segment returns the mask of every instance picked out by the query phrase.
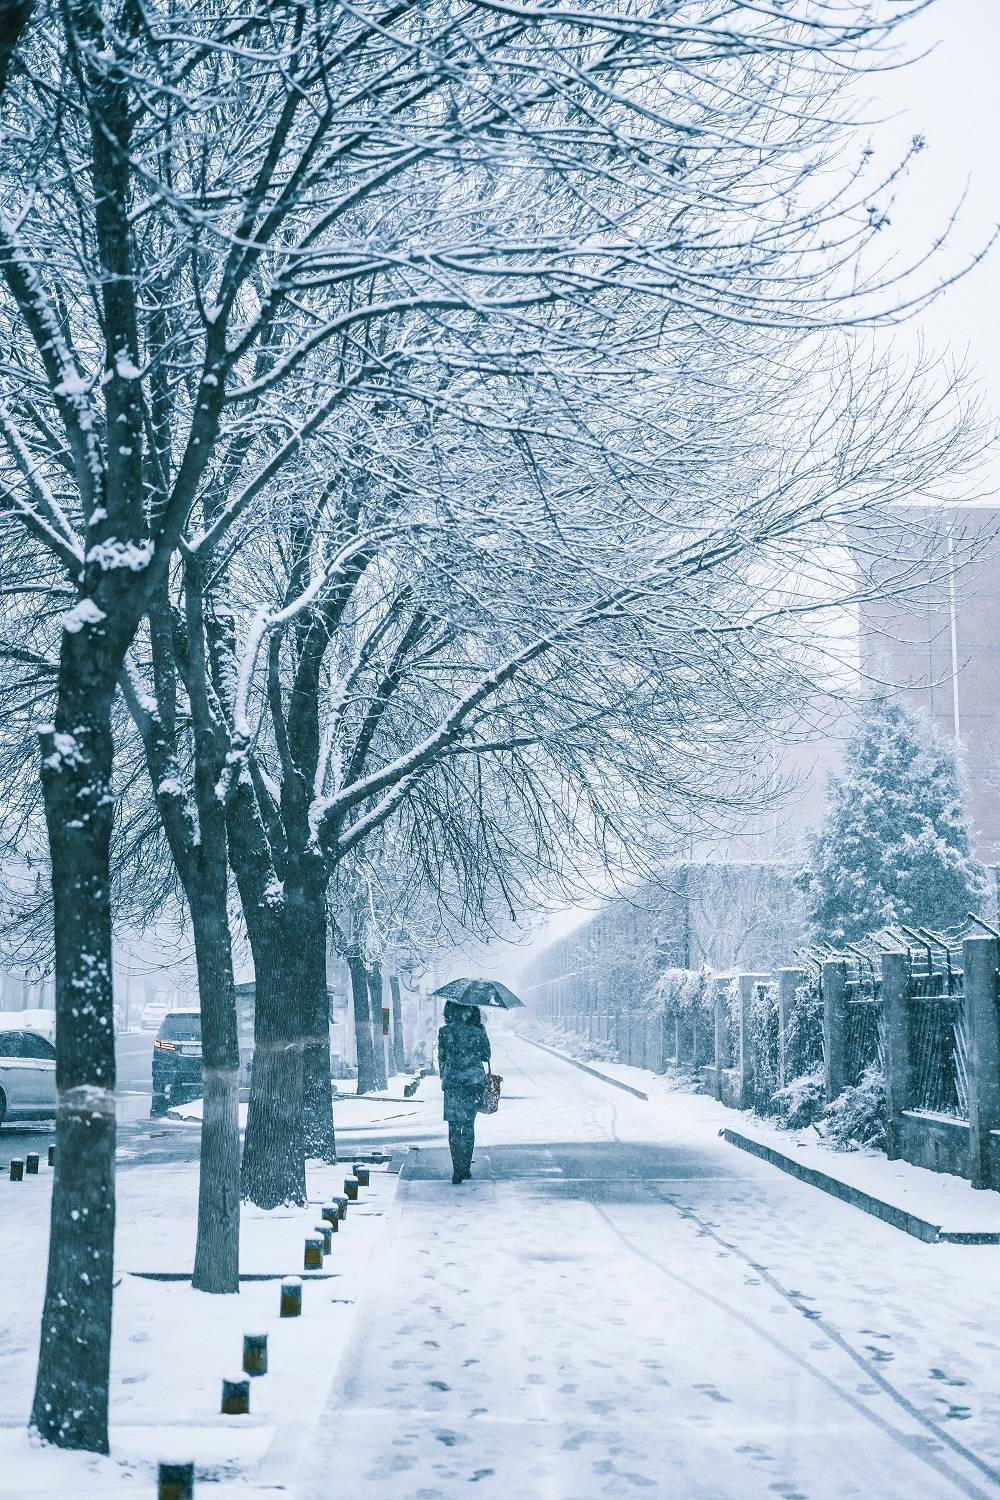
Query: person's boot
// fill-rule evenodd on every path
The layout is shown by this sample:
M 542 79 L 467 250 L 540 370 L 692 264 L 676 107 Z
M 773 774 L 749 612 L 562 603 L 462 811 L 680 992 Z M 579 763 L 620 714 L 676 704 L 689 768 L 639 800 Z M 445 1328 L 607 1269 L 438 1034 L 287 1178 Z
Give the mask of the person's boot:
M 452 1181 L 453 1185 L 460 1185 L 465 1180 L 464 1175 L 457 1171 L 453 1171 Z

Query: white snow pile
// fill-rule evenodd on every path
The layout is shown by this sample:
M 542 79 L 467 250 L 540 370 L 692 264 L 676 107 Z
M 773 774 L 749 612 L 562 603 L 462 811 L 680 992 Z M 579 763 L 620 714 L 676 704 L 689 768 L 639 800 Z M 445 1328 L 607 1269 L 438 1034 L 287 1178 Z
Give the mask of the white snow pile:
M 149 539 L 138 543 L 131 541 L 123 542 L 116 538 L 109 538 L 92 546 L 87 553 L 87 561 L 96 563 L 104 571 L 124 569 L 139 573 L 149 566 L 153 554 L 153 543 Z
M 107 617 L 92 599 L 85 598 L 62 616 L 62 627 L 67 633 L 76 634 L 87 625 L 97 625 Z

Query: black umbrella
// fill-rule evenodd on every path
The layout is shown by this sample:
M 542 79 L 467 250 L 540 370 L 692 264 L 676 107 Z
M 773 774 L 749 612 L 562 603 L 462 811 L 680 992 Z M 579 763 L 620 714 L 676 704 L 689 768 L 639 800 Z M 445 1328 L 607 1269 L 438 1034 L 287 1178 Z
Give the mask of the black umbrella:
M 509 1009 L 523 1006 L 523 1002 L 507 987 L 496 980 L 460 978 L 449 982 L 432 993 L 452 1002 L 470 1006 Z

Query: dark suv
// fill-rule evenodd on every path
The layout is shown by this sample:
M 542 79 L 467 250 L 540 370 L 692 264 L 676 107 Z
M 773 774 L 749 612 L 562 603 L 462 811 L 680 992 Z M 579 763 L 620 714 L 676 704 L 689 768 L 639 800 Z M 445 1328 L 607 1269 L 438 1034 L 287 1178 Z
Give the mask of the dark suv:
M 201 1096 L 203 1092 L 201 1018 L 198 1010 L 172 1010 L 163 1017 L 153 1044 L 151 1117 L 163 1115 L 170 1106 Z

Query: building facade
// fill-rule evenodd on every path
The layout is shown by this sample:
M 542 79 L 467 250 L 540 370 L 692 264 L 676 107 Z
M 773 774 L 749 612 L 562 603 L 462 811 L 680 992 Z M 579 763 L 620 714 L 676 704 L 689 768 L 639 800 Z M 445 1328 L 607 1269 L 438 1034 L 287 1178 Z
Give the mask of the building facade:
M 902 702 L 926 716 L 941 736 L 957 745 L 967 783 L 969 811 L 977 856 L 988 865 L 1000 863 L 1000 517 L 997 506 L 914 507 L 854 551 L 863 583 L 871 583 L 873 597 L 859 607 L 859 650 L 861 674 L 867 683 L 884 683 L 897 692 Z

